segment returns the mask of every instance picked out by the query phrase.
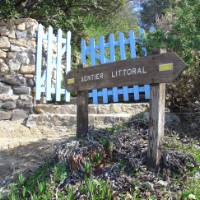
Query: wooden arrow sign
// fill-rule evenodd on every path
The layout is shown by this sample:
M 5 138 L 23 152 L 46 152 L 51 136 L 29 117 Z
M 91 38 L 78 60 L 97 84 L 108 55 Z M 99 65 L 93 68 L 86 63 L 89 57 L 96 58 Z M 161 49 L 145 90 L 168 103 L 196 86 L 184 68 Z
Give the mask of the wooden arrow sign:
M 178 77 L 185 67 L 186 65 L 181 58 L 174 53 L 165 53 L 167 54 L 154 55 L 146 57 L 127 60 L 114 62 L 113 63 L 98 65 L 94 67 L 91 67 L 75 70 L 68 73 L 65 78 L 66 86 L 67 90 L 71 92 L 84 91 L 95 89 L 106 88 L 127 86 L 136 84 L 139 85 L 147 84 L 164 83 L 168 83 L 174 81 Z

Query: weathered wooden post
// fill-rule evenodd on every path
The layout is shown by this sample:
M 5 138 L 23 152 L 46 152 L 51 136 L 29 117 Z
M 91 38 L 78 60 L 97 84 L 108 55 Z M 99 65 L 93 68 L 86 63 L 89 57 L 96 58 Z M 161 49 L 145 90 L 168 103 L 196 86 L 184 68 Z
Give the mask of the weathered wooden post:
M 88 130 L 88 91 L 77 91 L 77 129 L 76 133 L 78 138 L 83 138 L 87 136 Z M 79 69 L 83 69 L 83 65 L 79 65 L 78 68 Z
M 164 83 L 160 83 L 158 84 L 151 84 L 150 106 L 149 125 L 149 138 L 148 155 L 149 165 L 153 167 L 158 167 L 160 163 L 161 153 L 161 147 L 164 134 L 165 113 L 165 92 L 166 84 Z
M 147 151 L 148 156 L 149 166 L 155 168 L 155 169 L 159 166 L 161 157 L 161 148 L 163 141 L 164 134 L 165 114 L 165 98 L 166 84 L 164 83 L 157 83 L 155 84 L 151 84 L 150 102 L 149 123 L 149 132 L 148 149 L 148 153 Z M 158 49 L 153 50 L 153 55 L 164 53 L 166 53 L 167 52 L 162 52 Z

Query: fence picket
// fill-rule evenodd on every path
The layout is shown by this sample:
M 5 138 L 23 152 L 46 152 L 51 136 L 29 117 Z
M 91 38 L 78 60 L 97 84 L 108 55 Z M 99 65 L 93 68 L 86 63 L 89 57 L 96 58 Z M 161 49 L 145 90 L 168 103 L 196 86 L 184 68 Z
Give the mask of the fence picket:
M 114 62 L 115 60 L 115 43 L 114 34 L 111 33 L 109 36 L 109 40 L 110 52 L 110 62 Z
M 48 47 L 47 52 L 47 66 L 46 81 L 46 100 L 49 101 L 51 100 L 51 85 L 52 69 L 52 44 L 53 32 L 53 28 L 50 26 L 49 25 L 48 32 L 48 44 L 47 49 Z
M 131 58 L 136 58 L 136 41 L 135 43 L 136 39 L 135 41 L 135 36 L 133 31 L 129 31 L 130 46 L 130 50 Z
M 95 65 L 96 63 L 96 56 L 95 43 L 95 39 L 94 38 L 90 38 L 90 53 L 91 61 L 91 65 Z
M 58 30 L 57 41 L 57 57 L 56 72 L 56 101 L 60 101 L 61 99 L 61 68 L 62 52 L 62 33 L 61 29 Z
M 81 57 L 82 63 L 84 66 L 87 62 L 86 58 L 87 56 L 87 52 L 86 41 L 83 39 L 81 39 Z
M 66 51 L 66 72 L 69 72 L 71 69 L 71 32 L 69 31 L 67 32 L 67 36 Z M 65 101 L 68 102 L 70 101 L 70 94 L 66 89 L 65 91 Z
M 119 39 L 120 53 L 120 58 L 121 60 L 125 60 L 126 59 L 126 55 L 125 42 L 124 33 L 120 32 L 117 34 L 119 35 Z
M 37 46 L 36 63 L 36 100 L 40 100 L 41 94 L 41 77 L 42 73 L 41 75 L 42 59 L 42 40 L 44 32 L 43 27 L 40 23 L 38 26 L 37 41 Z

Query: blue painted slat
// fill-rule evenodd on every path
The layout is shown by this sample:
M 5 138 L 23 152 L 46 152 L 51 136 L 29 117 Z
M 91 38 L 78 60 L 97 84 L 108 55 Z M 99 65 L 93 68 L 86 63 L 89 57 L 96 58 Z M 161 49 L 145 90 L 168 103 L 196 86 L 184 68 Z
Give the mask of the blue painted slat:
M 115 42 L 114 35 L 112 32 L 109 36 L 109 40 L 110 54 L 110 61 L 113 62 L 115 61 Z
M 127 86 L 124 86 L 123 89 L 123 100 L 125 101 L 129 101 L 129 94 L 128 96 L 129 91 Z
M 130 44 L 130 50 L 131 58 L 136 58 L 136 44 L 134 32 L 132 30 L 129 32 L 129 36 L 130 42 L 129 40 Z
M 118 92 L 118 88 L 117 87 L 113 87 L 112 89 L 113 93 L 112 96 L 113 94 L 113 102 L 118 102 L 119 101 Z
M 37 41 L 37 49 L 36 60 L 37 58 L 36 63 L 36 100 L 40 100 L 41 94 L 41 79 L 42 73 L 41 75 L 42 61 L 42 42 L 44 31 L 43 32 L 43 27 L 40 23 L 38 26 Z
M 56 101 L 60 101 L 61 99 L 61 75 L 62 77 L 61 70 L 61 66 L 62 54 L 61 50 L 62 52 L 62 30 L 60 29 L 58 30 L 57 41 L 57 56 L 56 71 Z
M 100 52 L 100 63 L 103 64 L 105 63 L 105 50 L 104 46 L 105 40 L 103 36 L 100 36 L 99 40 Z
M 95 43 L 95 39 L 94 38 L 90 38 L 90 61 L 92 66 L 93 64 L 93 67 L 96 63 L 96 57 L 95 54 L 96 56 Z
M 49 26 L 48 31 L 48 44 L 47 48 L 48 46 L 47 53 L 47 67 L 46 82 L 46 100 L 49 101 L 51 100 L 51 85 L 52 69 L 52 44 L 53 30 L 51 26 Z
M 137 85 L 133 87 L 134 100 L 136 100 L 136 101 L 140 99 L 139 94 L 139 85 L 138 87 Z
M 124 33 L 120 32 L 118 33 L 119 37 L 119 41 L 120 53 L 120 58 L 121 60 L 125 60 L 126 59 L 126 55 L 125 42 Z
M 144 85 L 145 93 L 145 99 L 150 99 L 150 85 Z
M 98 104 L 98 92 L 95 88 L 93 91 L 92 89 L 91 95 L 93 103 L 94 104 Z
M 106 104 L 108 103 L 108 90 L 109 89 L 105 88 L 103 89 L 102 89 L 103 103 Z
M 67 32 L 66 47 L 66 66 L 65 71 L 68 72 L 71 70 L 71 32 L 69 31 Z M 66 102 L 70 102 L 70 94 L 66 89 L 65 96 L 65 100 Z
M 86 57 L 87 53 L 87 49 L 86 42 L 83 38 L 81 41 L 81 55 L 82 63 L 84 66 L 87 62 Z

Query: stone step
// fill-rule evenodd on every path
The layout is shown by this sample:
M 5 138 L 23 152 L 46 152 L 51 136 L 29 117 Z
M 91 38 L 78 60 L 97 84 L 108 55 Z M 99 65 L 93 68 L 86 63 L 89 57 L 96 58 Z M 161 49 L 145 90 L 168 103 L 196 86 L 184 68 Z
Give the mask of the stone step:
M 76 114 L 58 114 L 47 113 L 43 114 L 34 114 L 30 115 L 26 123 L 26 126 L 29 127 L 43 126 L 52 127 L 60 127 L 60 126 L 68 128 L 76 128 Z M 128 122 L 133 116 L 132 114 L 124 113 L 117 113 L 115 114 L 89 114 L 89 125 L 92 126 L 98 127 L 113 126 L 114 124 L 125 123 L 123 122 Z
M 71 129 L 75 129 L 76 127 L 76 114 L 62 114 L 46 113 L 43 113 L 39 114 L 30 114 L 26 122 L 26 126 L 30 128 L 33 127 L 41 126 L 54 127 L 65 127 Z M 138 118 L 142 119 L 148 122 L 149 118 L 149 112 L 138 112 L 133 113 L 110 113 L 98 114 L 90 113 L 89 116 L 89 126 L 102 127 L 100 128 L 111 126 L 122 123 L 129 122 L 131 119 L 140 117 Z M 179 126 L 181 122 L 179 117 L 175 114 L 174 113 L 166 112 L 165 115 L 165 122 L 166 126 L 171 127 Z
M 132 103 L 127 104 L 121 103 L 117 103 L 119 104 L 106 104 L 92 105 L 94 104 L 89 105 L 89 113 L 92 114 L 114 114 L 118 113 L 122 114 L 128 114 L 135 115 L 141 112 L 145 112 L 148 109 L 149 105 L 148 103 L 138 103 L 130 104 Z M 76 105 L 72 104 L 61 105 L 45 104 L 37 104 L 34 108 L 36 114 L 46 113 L 46 114 L 50 113 L 51 114 L 76 114 Z

